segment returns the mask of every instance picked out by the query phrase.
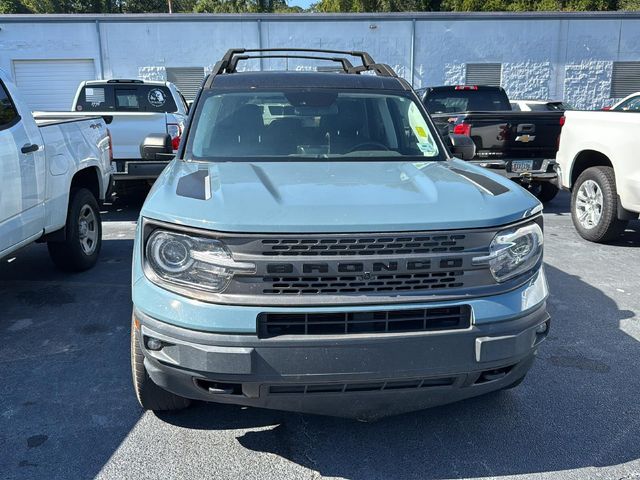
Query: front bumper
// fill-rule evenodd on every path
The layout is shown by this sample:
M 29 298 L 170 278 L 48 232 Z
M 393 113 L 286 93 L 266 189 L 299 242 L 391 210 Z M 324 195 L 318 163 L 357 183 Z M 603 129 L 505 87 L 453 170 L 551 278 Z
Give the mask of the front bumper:
M 134 314 L 141 328 L 140 342 L 145 356 L 145 366 L 152 380 L 164 389 L 185 397 L 201 400 L 294 411 L 368 419 L 416 410 L 464 399 L 506 387 L 523 377 L 532 364 L 538 346 L 547 335 L 549 318 L 544 302 L 524 315 L 509 320 L 479 325 L 463 330 L 398 334 L 325 336 L 286 336 L 260 340 L 255 334 L 221 334 L 186 329 L 157 320 L 135 309 Z M 146 348 L 149 337 L 162 341 L 163 349 L 154 351 Z
M 471 162 L 479 166 L 490 169 L 494 169 L 502 175 L 512 180 L 528 183 L 533 181 L 540 182 L 549 182 L 556 183 L 557 175 L 555 168 L 556 163 L 555 159 L 541 159 L 517 158 L 515 159 L 498 159 L 474 160 Z M 512 167 L 513 161 L 525 161 L 530 159 L 533 163 L 533 169 L 523 172 L 513 172 Z

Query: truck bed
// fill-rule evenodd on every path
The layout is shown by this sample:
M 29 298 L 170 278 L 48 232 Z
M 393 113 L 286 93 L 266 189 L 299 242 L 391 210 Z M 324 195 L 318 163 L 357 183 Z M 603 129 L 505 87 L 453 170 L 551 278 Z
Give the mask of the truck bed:
M 69 123 L 102 118 L 95 115 L 91 117 L 81 116 L 76 115 L 70 116 L 67 115 L 68 112 L 33 112 L 33 116 L 37 126 L 40 127 L 44 127 L 53 125 L 57 125 L 65 123 Z
M 166 134 L 168 121 L 169 114 L 162 112 L 112 112 L 108 111 L 100 112 L 90 111 L 92 112 L 34 112 L 34 116 L 42 122 L 47 120 L 60 121 L 102 117 L 107 125 L 111 134 L 113 145 L 113 155 L 115 160 L 127 160 L 140 159 L 139 146 L 143 139 L 150 134 Z

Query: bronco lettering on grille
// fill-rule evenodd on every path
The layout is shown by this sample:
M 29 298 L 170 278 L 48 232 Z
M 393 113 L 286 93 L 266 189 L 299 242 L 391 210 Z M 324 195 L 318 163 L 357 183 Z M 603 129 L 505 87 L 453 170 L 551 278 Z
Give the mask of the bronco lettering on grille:
M 297 265 L 301 272 L 307 274 L 318 274 L 329 273 L 333 266 L 336 272 L 345 273 L 372 272 L 419 271 L 431 270 L 433 267 L 432 259 L 415 259 L 417 260 L 400 261 L 392 261 L 384 262 L 380 261 L 370 262 L 345 262 L 327 263 L 321 262 L 294 264 L 295 263 L 270 263 L 266 265 L 266 271 L 270 274 L 287 274 L 294 273 Z M 438 268 L 443 269 L 460 268 L 463 264 L 462 258 L 444 258 L 437 260 Z

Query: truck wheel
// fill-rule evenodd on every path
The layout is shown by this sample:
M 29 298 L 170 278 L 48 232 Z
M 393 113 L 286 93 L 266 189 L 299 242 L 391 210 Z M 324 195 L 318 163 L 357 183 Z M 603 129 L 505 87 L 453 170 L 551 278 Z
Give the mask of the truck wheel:
M 587 168 L 579 177 L 575 184 L 572 192 L 571 211 L 573 223 L 577 231 L 584 239 L 594 242 L 605 242 L 616 238 L 623 232 L 628 222 L 617 219 L 617 207 L 618 201 L 613 168 L 602 166 Z
M 65 241 L 50 241 L 47 245 L 51 259 L 58 268 L 68 271 L 83 271 L 92 267 L 96 264 L 101 247 L 102 239 L 102 232 L 101 219 L 98 204 L 93 194 L 88 189 L 83 188 L 71 191 L 65 229 Z
M 144 365 L 144 357 L 140 344 L 140 335 L 139 330 L 135 328 L 134 322 L 132 317 L 131 334 L 131 363 L 133 383 L 134 388 L 139 404 L 145 409 L 156 411 L 171 410 L 177 410 L 185 408 L 191 404 L 191 400 L 174 394 L 163 389 L 154 383 L 150 377 Z
M 549 202 L 555 198 L 559 191 L 559 188 L 555 185 L 549 182 L 534 182 L 529 188 L 530 193 L 531 193 L 543 203 Z

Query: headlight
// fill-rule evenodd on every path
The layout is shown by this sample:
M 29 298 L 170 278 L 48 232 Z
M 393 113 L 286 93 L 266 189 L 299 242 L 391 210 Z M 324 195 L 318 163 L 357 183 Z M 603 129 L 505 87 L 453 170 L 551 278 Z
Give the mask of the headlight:
M 497 233 L 490 246 L 490 255 L 473 258 L 474 265 L 488 265 L 494 278 L 499 282 L 503 282 L 535 267 L 541 258 L 543 251 L 543 231 L 537 223 L 532 223 L 521 227 L 505 230 Z
M 162 281 L 172 284 L 218 293 L 225 289 L 234 275 L 240 273 L 255 273 L 255 264 L 246 262 L 236 262 L 223 243 L 217 240 L 194 236 L 163 230 L 157 230 L 152 233 L 147 241 L 145 253 L 147 264 L 155 275 Z

